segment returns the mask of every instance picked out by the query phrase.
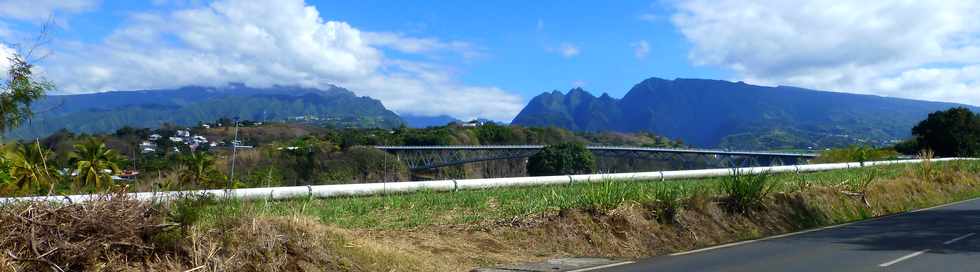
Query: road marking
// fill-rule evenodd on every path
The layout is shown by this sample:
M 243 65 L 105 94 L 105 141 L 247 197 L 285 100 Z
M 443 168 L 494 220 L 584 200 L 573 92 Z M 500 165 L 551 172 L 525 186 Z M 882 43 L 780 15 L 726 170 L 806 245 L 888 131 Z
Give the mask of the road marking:
M 668 256 L 678 256 L 685 255 L 712 250 L 730 247 L 762 241 L 776 239 L 803 234 L 842 227 L 854 224 L 870 222 L 904 215 L 912 214 L 925 211 L 942 208 L 976 200 L 980 200 L 980 198 L 972 198 L 963 200 L 936 206 L 924 208 L 877 217 L 864 220 L 850 222 L 795 232 L 772 236 L 765 237 L 757 239 L 741 241 L 704 248 L 687 251 L 668 254 Z
M 567 271 L 568 272 L 580 272 L 591 271 L 601 269 L 614 267 L 634 263 L 633 261 L 625 261 L 623 262 L 615 263 L 598 266 Z
M 975 235 L 977 233 L 969 233 L 964 235 L 950 240 L 943 243 L 944 245 L 948 245 Z
M 879 265 L 879 267 L 886 267 L 905 260 L 912 258 L 927 252 L 931 250 L 932 249 L 923 249 L 925 250 L 918 251 L 914 253 L 906 255 L 894 260 Z

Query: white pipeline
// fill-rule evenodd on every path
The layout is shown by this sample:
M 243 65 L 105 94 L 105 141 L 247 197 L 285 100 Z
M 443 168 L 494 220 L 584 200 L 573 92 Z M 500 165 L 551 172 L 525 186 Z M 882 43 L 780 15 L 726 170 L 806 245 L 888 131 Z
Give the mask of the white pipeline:
M 736 169 L 730 168 L 713 169 L 626 173 L 503 178 L 483 179 L 423 181 L 413 182 L 370 183 L 280 187 L 183 191 L 130 193 L 136 199 L 151 201 L 164 201 L 188 195 L 207 195 L 219 198 L 236 198 L 246 200 L 269 199 L 276 200 L 296 198 L 324 198 L 342 196 L 359 196 L 414 192 L 423 190 L 440 191 L 448 191 L 502 187 L 535 186 L 608 181 L 614 180 L 619 182 L 661 180 L 691 179 L 730 176 Z M 876 161 L 861 163 L 840 163 L 740 168 L 736 170 L 742 173 L 758 173 L 811 172 L 894 164 L 918 163 L 922 160 L 904 160 Z M 0 198 L 0 204 L 23 201 L 85 202 L 102 196 L 99 195 L 71 195 L 67 196 L 51 196 Z M 974 160 L 967 158 L 942 158 L 931 160 L 937 162 L 959 160 Z

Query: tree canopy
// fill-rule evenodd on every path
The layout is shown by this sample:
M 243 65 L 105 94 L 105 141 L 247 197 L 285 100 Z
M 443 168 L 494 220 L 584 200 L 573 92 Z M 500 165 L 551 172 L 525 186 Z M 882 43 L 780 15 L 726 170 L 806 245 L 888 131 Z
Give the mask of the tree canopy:
M 920 149 L 930 149 L 938 156 L 944 157 L 957 156 L 975 156 L 980 155 L 980 116 L 966 108 L 960 107 L 932 113 L 924 120 L 914 127 L 912 131 Z
M 580 143 L 561 143 L 547 146 L 538 153 L 530 157 L 528 162 L 527 169 L 529 175 L 534 176 L 559 175 L 582 174 L 592 174 L 596 169 L 596 161 L 591 151 L 587 149 L 585 145 Z
M 4 132 L 19 127 L 23 121 L 30 117 L 33 113 L 31 106 L 33 102 L 41 97 L 49 90 L 53 89 L 53 85 L 46 81 L 37 77 L 33 72 L 33 65 L 27 62 L 24 58 L 17 54 L 8 58 L 11 65 L 4 80 L 0 85 L 0 132 Z

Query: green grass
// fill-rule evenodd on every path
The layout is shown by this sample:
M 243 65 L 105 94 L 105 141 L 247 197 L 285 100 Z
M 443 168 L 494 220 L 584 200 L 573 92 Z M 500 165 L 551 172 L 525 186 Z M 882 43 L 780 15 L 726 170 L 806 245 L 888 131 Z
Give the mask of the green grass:
M 205 224 L 218 222 L 222 217 L 235 217 L 261 215 L 277 215 L 282 216 L 301 215 L 319 218 L 322 222 L 348 228 L 396 229 L 438 224 L 455 224 L 522 219 L 570 208 L 595 209 L 601 210 L 614 208 L 626 202 L 653 203 L 667 201 L 659 198 L 685 198 L 697 193 L 723 196 L 722 182 L 729 177 L 668 181 L 648 181 L 580 183 L 570 185 L 488 189 L 451 192 L 424 191 L 415 193 L 379 196 L 289 200 L 285 201 L 254 201 L 224 200 L 206 206 L 202 220 Z M 800 179 L 813 186 L 830 185 L 857 186 L 866 179 L 869 169 L 864 168 L 799 174 L 793 173 L 772 174 L 769 178 L 773 185 L 773 192 L 787 192 L 799 190 Z M 885 180 L 915 172 L 922 165 L 916 164 L 876 166 L 878 180 Z M 970 169 L 975 172 L 980 170 L 980 162 L 959 162 L 934 163 L 934 168 L 955 167 Z M 664 193 L 665 189 L 673 192 Z

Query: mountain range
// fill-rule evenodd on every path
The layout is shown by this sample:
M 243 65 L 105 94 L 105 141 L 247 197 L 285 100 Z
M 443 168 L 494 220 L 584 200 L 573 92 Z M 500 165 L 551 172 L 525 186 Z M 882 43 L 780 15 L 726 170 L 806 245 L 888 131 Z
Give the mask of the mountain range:
M 962 104 L 924 101 L 867 95 L 821 91 L 786 86 L 770 87 L 718 80 L 692 79 L 667 80 L 658 78 L 650 78 L 635 85 L 621 100 L 604 94 L 597 97 L 579 87 L 564 93 L 556 91 L 537 95 L 515 118 L 511 124 L 527 126 L 553 126 L 582 131 L 649 132 L 684 141 L 688 146 L 741 149 L 796 149 L 837 147 L 858 144 L 883 146 L 908 138 L 912 127 L 932 112 L 955 107 L 966 107 L 977 112 L 977 107 Z
M 76 133 L 108 133 L 125 126 L 138 127 L 157 127 L 164 123 L 185 126 L 195 125 L 201 122 L 210 122 L 222 117 L 238 117 L 243 120 L 264 121 L 284 121 L 289 120 L 315 123 L 321 125 L 343 127 L 397 127 L 405 124 L 398 115 L 384 107 L 380 101 L 367 97 L 359 97 L 349 90 L 334 86 L 324 89 L 318 89 L 284 86 L 275 86 L 264 88 L 254 88 L 239 84 L 231 84 L 221 87 L 209 87 L 191 86 L 174 89 L 131 91 L 120 91 L 72 95 L 53 95 L 45 97 L 31 105 L 36 114 L 24 125 L 5 134 L 8 138 L 24 138 L 43 137 L 63 128 Z

